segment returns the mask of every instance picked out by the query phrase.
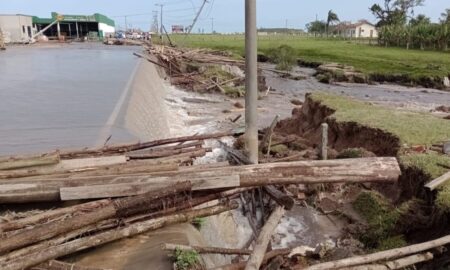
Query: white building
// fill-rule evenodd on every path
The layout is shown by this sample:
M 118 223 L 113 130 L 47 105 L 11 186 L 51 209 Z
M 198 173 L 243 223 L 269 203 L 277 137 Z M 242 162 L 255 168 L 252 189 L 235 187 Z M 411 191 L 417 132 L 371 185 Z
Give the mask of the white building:
M 372 24 L 369 22 L 365 20 L 361 20 L 356 23 L 352 24 L 353 23 L 344 22 L 340 24 L 337 25 L 335 29 L 335 33 L 339 36 L 347 38 L 378 38 L 378 31 L 376 27 Z
M 18 14 L 16 15 L 0 15 L 0 28 L 3 34 L 5 43 L 17 43 L 28 42 L 35 32 L 35 30 L 33 27 L 33 20 L 32 16 Z

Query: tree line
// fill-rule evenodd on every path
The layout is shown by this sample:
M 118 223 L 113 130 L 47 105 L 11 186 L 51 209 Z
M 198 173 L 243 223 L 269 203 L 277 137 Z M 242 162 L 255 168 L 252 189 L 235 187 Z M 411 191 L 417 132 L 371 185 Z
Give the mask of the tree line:
M 413 48 L 422 50 L 427 49 L 437 49 L 447 51 L 450 41 L 450 9 L 446 9 L 441 15 L 439 22 L 433 23 L 430 18 L 422 14 L 414 16 L 414 8 L 423 5 L 426 0 L 385 0 L 384 5 L 374 4 L 370 9 L 371 11 L 378 20 L 377 26 L 379 29 L 379 41 L 385 46 L 395 46 L 404 47 L 407 49 Z
M 422 14 L 416 16 L 414 13 L 415 8 L 424 4 L 425 0 L 384 0 L 384 4 L 374 4 L 369 9 L 377 20 L 376 25 L 379 33 L 378 38 L 380 44 L 386 46 L 397 46 L 407 48 L 421 49 L 448 50 L 450 42 L 450 8 L 446 9 L 442 14 L 438 22 L 432 22 L 430 18 Z M 336 24 L 340 21 L 337 14 L 330 10 L 326 20 L 318 20 L 308 23 L 306 27 L 309 33 L 327 37 L 331 34 L 336 34 Z

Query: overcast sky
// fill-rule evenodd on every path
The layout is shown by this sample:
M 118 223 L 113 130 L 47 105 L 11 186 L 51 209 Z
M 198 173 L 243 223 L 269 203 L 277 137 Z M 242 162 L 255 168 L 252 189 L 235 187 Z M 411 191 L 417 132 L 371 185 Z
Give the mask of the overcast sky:
M 50 13 L 54 11 L 64 14 L 86 14 L 101 13 L 113 18 L 119 27 L 124 27 L 124 15 L 136 15 L 127 17 L 128 26 L 141 28 L 148 31 L 153 20 L 151 15 L 153 10 L 160 10 L 156 3 L 164 3 L 164 24 L 168 29 L 174 24 L 189 25 L 203 0 L 65 0 L 61 1 L 49 0 L 0 0 L 0 14 L 14 14 L 19 13 L 46 17 L 50 17 Z M 286 22 L 289 28 L 304 28 L 306 23 L 315 20 L 316 16 L 320 19 L 325 19 L 329 9 L 335 10 L 341 20 L 350 21 L 365 19 L 374 22 L 374 18 L 368 9 L 372 4 L 384 2 L 381 0 L 257 0 L 258 12 L 258 27 L 285 27 Z M 219 32 L 242 32 L 244 28 L 244 0 L 209 0 L 194 30 L 202 29 L 206 32 L 211 32 L 212 26 L 212 18 L 214 18 L 214 29 Z M 432 18 L 433 21 L 437 21 L 440 15 L 446 8 L 450 8 L 450 0 L 426 0 L 425 6 L 416 9 L 416 14 L 422 13 Z

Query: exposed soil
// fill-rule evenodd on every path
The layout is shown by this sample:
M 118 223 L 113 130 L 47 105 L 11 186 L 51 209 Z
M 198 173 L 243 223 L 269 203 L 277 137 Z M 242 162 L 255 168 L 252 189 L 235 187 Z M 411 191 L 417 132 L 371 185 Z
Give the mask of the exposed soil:
M 297 134 L 306 138 L 315 144 L 319 144 L 321 139 L 321 124 L 325 122 L 329 123 L 329 139 L 330 147 L 340 151 L 350 148 L 360 147 L 374 153 L 379 156 L 396 156 L 401 147 L 399 139 L 393 135 L 381 130 L 363 126 L 357 123 L 337 123 L 334 118 L 329 118 L 335 111 L 319 103 L 314 101 L 307 96 L 304 104 L 301 110 L 294 110 L 292 118 L 281 121 L 277 127 L 277 132 L 288 134 Z

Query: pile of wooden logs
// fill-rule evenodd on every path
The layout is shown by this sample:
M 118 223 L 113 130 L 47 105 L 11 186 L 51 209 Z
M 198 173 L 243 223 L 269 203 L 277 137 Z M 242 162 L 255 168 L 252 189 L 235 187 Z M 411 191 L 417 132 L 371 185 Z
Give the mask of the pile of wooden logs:
M 97 149 L 85 149 L 73 151 L 60 151 L 41 155 L 0 158 L 0 203 L 9 207 L 24 203 L 72 201 L 72 206 L 43 211 L 24 213 L 19 216 L 10 215 L 0 219 L 0 269 L 53 269 L 66 263 L 56 260 L 79 251 L 177 223 L 188 222 L 196 218 L 210 216 L 238 208 L 237 199 L 245 192 L 263 187 L 274 201 L 280 204 L 268 218 L 259 236 L 255 234 L 256 245 L 250 257 L 247 269 L 257 269 L 267 256 L 266 251 L 268 240 L 284 211 L 292 206 L 291 201 L 274 186 L 294 183 L 311 184 L 324 183 L 395 182 L 400 174 L 399 166 L 395 158 L 373 158 L 342 160 L 290 162 L 232 167 L 226 164 L 192 165 L 192 159 L 205 155 L 210 149 L 203 147 L 203 140 L 239 135 L 233 132 L 223 132 L 214 134 L 189 136 L 141 143 L 107 146 Z

